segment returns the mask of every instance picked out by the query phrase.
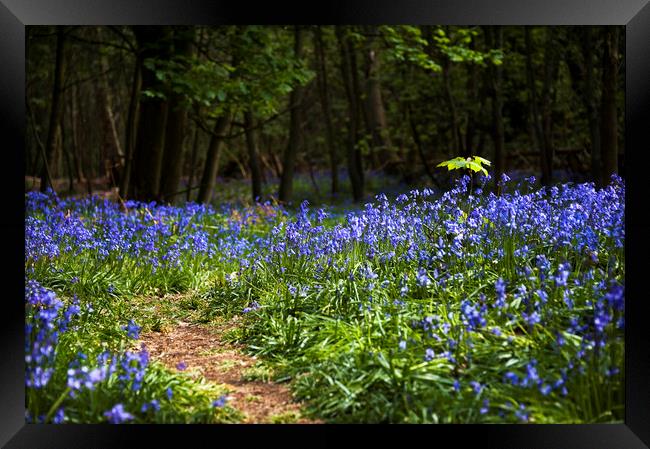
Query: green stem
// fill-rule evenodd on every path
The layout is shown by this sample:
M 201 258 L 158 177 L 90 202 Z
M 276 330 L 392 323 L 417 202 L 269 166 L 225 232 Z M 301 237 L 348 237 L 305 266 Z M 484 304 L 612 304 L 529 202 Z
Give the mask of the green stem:
M 69 387 L 67 387 L 51 407 L 47 414 L 45 419 L 44 422 L 48 422 L 53 414 L 69 393 L 72 389 Z

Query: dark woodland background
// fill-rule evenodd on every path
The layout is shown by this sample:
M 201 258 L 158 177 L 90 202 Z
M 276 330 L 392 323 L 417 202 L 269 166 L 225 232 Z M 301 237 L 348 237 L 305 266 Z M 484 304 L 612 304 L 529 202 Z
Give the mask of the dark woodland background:
M 285 204 L 297 200 L 294 187 L 301 175 L 322 198 L 334 202 L 345 197 L 357 202 L 367 199 L 369 176 L 395 180 L 404 186 L 445 186 L 449 173 L 435 165 L 452 157 L 478 155 L 492 160 L 491 175 L 533 173 L 544 186 L 560 181 L 594 181 L 599 187 L 608 182 L 612 173 L 624 174 L 624 32 L 621 26 L 230 26 L 208 27 L 160 26 L 27 26 L 27 79 L 26 190 L 54 188 L 61 195 L 107 192 L 118 198 L 165 202 L 194 201 L 207 203 L 224 201 L 223 193 L 234 180 L 246 184 L 248 200 L 274 198 Z

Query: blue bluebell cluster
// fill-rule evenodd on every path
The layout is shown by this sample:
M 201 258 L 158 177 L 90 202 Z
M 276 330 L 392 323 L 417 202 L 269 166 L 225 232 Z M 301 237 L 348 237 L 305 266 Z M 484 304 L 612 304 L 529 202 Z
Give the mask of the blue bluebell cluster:
M 453 391 L 474 396 L 480 416 L 498 409 L 491 391 L 497 387 L 545 397 L 567 397 L 587 368 L 611 382 L 620 382 L 624 315 L 624 182 L 615 175 L 609 185 L 597 190 L 593 184 L 565 184 L 536 190 L 533 179 L 525 179 L 511 189 L 507 174 L 500 179 L 500 194 L 488 193 L 483 178 L 476 187 L 464 176 L 450 191 L 413 190 L 390 201 L 385 194 L 376 195 L 375 201 L 337 218 L 333 212 L 322 209 L 311 210 L 305 201 L 294 215 L 269 204 L 248 208 L 215 208 L 190 203 L 176 207 L 128 201 L 122 205 L 96 198 L 62 199 L 53 194 L 29 193 L 26 199 L 26 269 L 62 269 L 70 259 L 83 258 L 119 268 L 136 266 L 144 270 L 219 270 L 227 291 L 244 298 L 239 309 L 249 324 L 262 322 L 280 309 L 282 318 L 312 312 L 353 323 L 363 322 L 366 333 L 372 320 L 382 323 L 381 331 L 395 330 L 388 342 L 373 342 L 373 355 L 385 350 L 393 357 L 453 376 Z M 67 328 L 81 309 L 73 303 L 68 307 L 33 283 L 28 285 L 26 297 L 38 325 L 27 323 L 30 339 L 27 386 L 35 388 L 46 384 L 52 373 L 48 368 L 58 334 Z M 90 388 L 115 373 L 132 391 L 139 391 L 147 362 L 146 351 L 69 367 L 70 389 Z M 504 363 L 489 382 L 475 380 L 465 373 L 480 371 L 486 345 L 503 353 Z M 511 412 L 513 419 L 531 420 L 530 409 L 517 405 Z M 132 338 L 138 338 L 139 327 L 131 321 L 122 329 Z M 69 280 L 71 285 L 84 281 L 76 272 Z M 110 417 L 119 420 L 121 409 L 111 411 Z M 253 338 L 272 338 L 265 331 Z M 145 404 L 148 413 L 157 407 Z
M 26 373 L 25 384 L 28 391 L 37 391 L 47 388 L 53 375 L 60 364 L 56 357 L 60 357 L 58 345 L 62 334 L 73 329 L 74 322 L 81 312 L 78 302 L 74 301 L 67 305 L 52 291 L 41 286 L 37 281 L 27 280 L 25 294 L 26 318 L 25 351 Z M 101 384 L 116 381 L 120 383 L 123 390 L 136 392 L 141 389 L 149 359 L 147 350 L 143 347 L 139 352 L 127 351 L 118 355 L 105 350 L 92 360 L 83 352 L 77 353 L 65 372 L 67 389 L 64 393 L 72 399 L 94 390 Z M 105 415 L 110 422 L 124 422 L 130 415 L 124 411 L 120 403 Z M 64 421 L 64 408 L 60 406 L 52 418 L 52 422 L 57 423 Z M 138 337 L 132 333 L 139 328 L 132 321 L 126 328 L 132 338 Z M 39 415 L 35 418 L 35 422 L 45 422 L 46 416 Z M 33 419 L 28 412 L 28 420 Z

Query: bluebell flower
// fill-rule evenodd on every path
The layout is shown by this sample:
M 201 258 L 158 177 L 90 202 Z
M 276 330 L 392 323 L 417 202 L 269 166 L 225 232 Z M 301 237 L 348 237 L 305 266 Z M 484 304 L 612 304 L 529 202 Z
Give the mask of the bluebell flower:
M 62 407 L 55 412 L 53 419 L 53 423 L 58 424 L 60 424 L 64 422 L 65 417 L 64 408 Z
M 245 313 L 249 313 L 253 311 L 259 310 L 261 307 L 257 301 L 252 301 L 248 306 L 244 308 L 242 312 Z
M 426 270 L 424 268 L 420 268 L 417 273 L 416 278 L 418 285 L 422 287 L 427 287 L 431 285 L 431 281 L 428 275 Z
M 130 420 L 134 420 L 134 416 L 124 410 L 123 404 L 117 404 L 110 410 L 105 412 L 104 415 L 110 423 L 115 424 L 120 424 Z
M 124 326 L 121 328 L 127 331 L 128 338 L 137 339 L 139 338 L 139 332 L 141 328 L 135 324 L 134 320 L 130 320 L 127 326 Z
M 515 415 L 522 421 L 526 422 L 530 420 L 530 416 L 524 404 L 520 404 L 519 409 L 515 411 Z
M 484 414 L 488 413 L 489 409 L 489 401 L 486 397 L 483 401 L 483 405 L 480 410 L 480 414 Z
M 212 406 L 215 407 L 220 408 L 225 406 L 228 399 L 226 395 L 221 395 L 217 400 L 213 401 Z
M 160 405 L 158 400 L 154 399 L 149 402 L 144 403 L 141 408 L 141 413 L 145 413 L 149 410 L 153 410 L 156 412 L 160 410 Z
M 494 305 L 495 307 L 502 308 L 506 306 L 505 297 L 506 299 L 506 282 L 502 278 L 498 278 L 495 284 L 496 295 L 496 299 Z
M 504 381 L 507 380 L 511 385 L 515 385 L 515 386 L 519 384 L 519 376 L 516 374 L 510 371 L 509 371 L 505 373 L 504 377 Z

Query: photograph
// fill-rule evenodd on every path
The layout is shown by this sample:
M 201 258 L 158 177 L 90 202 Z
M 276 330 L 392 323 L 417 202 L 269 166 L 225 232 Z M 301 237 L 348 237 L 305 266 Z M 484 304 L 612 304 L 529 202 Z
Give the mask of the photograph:
M 24 211 L 24 422 L 34 424 L 617 424 L 626 423 L 626 28 L 622 25 L 29 25 L 25 26 Z

